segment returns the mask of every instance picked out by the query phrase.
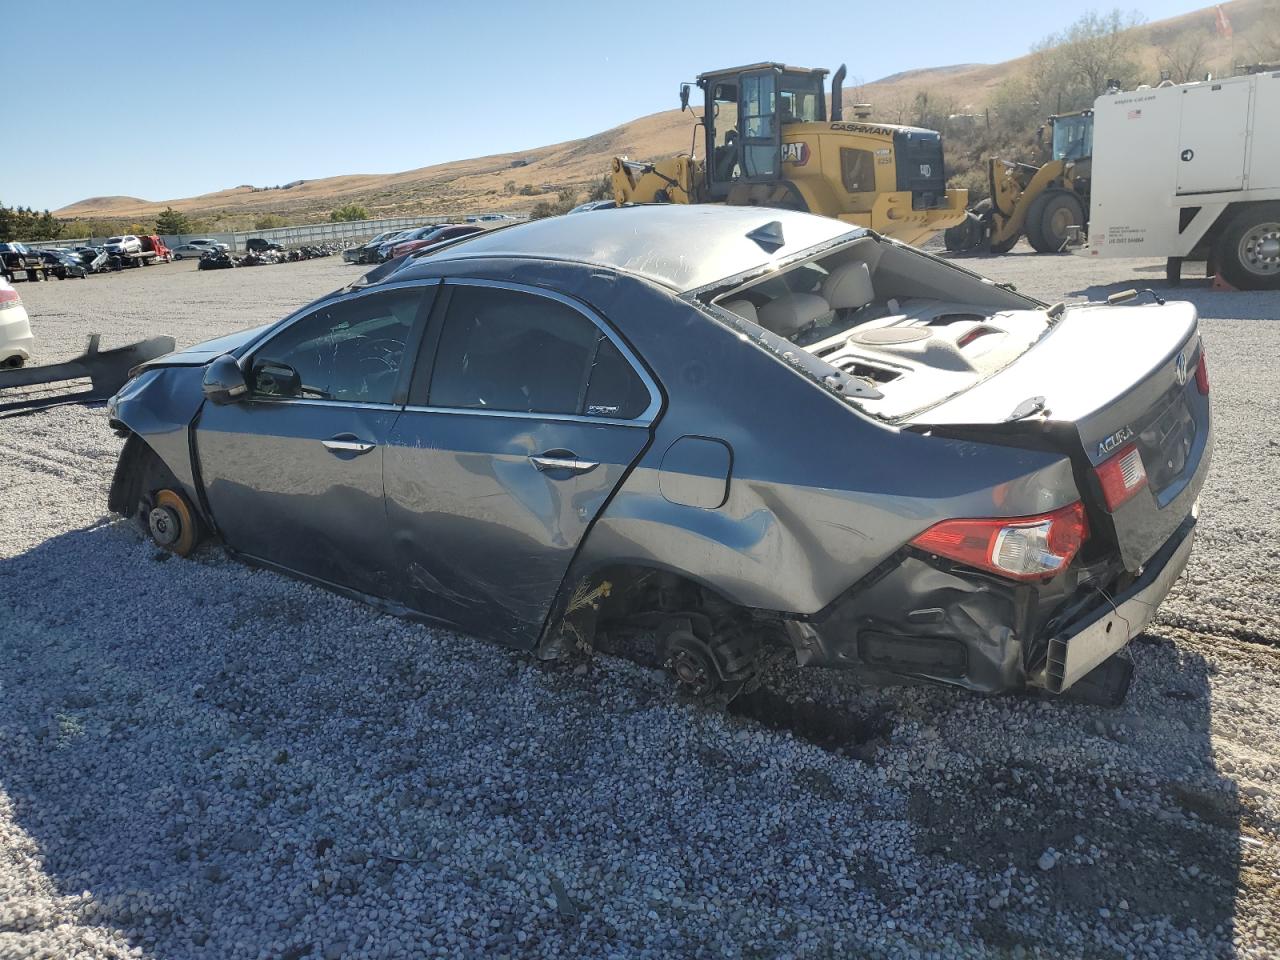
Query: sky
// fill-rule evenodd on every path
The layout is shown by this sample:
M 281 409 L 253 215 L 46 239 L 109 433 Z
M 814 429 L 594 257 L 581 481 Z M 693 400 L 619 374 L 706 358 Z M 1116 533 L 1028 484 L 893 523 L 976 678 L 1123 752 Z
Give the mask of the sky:
M 8 108 L 0 122 L 0 203 L 54 209 L 91 196 L 126 195 L 151 200 L 181 198 L 244 184 L 263 186 L 343 174 L 395 172 L 452 160 L 537 147 L 596 133 L 642 115 L 678 106 L 677 85 L 707 70 L 766 60 L 833 69 L 847 62 L 850 80 L 867 82 L 908 69 L 971 62 L 997 62 L 1024 55 L 1034 43 L 1066 26 L 1089 8 L 1025 3 L 988 18 L 976 3 L 957 16 L 955 1 L 781 3 L 771 0 L 676 4 L 484 0 L 437 2 L 294 0 L 225 0 L 127 5 L 90 0 L 63 0 L 55 4 L 0 0 L 0 87 L 38 97 L 41 109 Z M 1201 8 L 1204 0 L 1133 0 L 1123 5 L 1154 21 Z M 720 10 L 715 22 L 699 19 Z

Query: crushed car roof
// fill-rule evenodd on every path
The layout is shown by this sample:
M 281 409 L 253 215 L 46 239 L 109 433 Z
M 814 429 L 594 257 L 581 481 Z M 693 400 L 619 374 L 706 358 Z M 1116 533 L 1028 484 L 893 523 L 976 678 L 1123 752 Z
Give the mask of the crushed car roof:
M 481 234 L 431 254 L 430 262 L 484 258 L 550 259 L 596 265 L 641 276 L 682 293 L 789 257 L 839 237 L 860 235 L 866 231 L 834 219 L 780 209 L 710 205 L 657 204 L 634 206 L 594 212 L 591 217 L 550 217 Z M 398 272 L 397 279 L 407 279 L 415 267 L 411 262 Z

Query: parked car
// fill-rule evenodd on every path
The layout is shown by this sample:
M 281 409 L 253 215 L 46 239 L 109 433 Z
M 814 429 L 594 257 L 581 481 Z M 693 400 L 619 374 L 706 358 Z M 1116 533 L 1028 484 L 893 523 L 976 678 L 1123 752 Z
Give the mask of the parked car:
M 80 258 L 70 251 L 59 249 L 46 249 L 36 251 L 43 261 L 51 267 L 51 271 L 58 279 L 79 278 L 86 278 L 91 270 L 87 268 Z
M 515 217 L 504 214 L 483 214 L 481 215 L 473 215 L 465 217 L 465 222 L 471 223 L 506 221 L 514 221 Z
M 618 206 L 614 200 L 596 200 L 583 203 L 569 210 L 568 213 L 574 214 L 606 209 L 613 209 Z
M 410 239 L 397 242 L 390 248 L 388 259 L 393 259 L 414 252 L 442 241 L 449 240 L 482 232 L 484 228 L 475 225 L 457 224 L 443 224 L 423 234 L 415 239 Z
M 221 252 L 225 253 L 230 252 L 230 248 L 228 244 L 209 238 L 195 239 L 187 241 L 189 245 L 216 252 Z
M 392 258 L 392 249 L 401 243 L 421 239 L 428 238 L 443 226 L 439 224 L 429 224 L 405 231 L 398 235 L 385 241 L 378 245 L 372 262 L 384 262 Z
M 0 278 L 11 282 L 17 274 L 23 274 L 28 280 L 37 279 L 43 274 L 45 265 L 36 252 L 19 242 L 2 242 L 0 246 Z
M 89 272 L 104 272 L 108 267 L 108 257 L 104 247 L 84 246 L 77 246 L 71 251 Z
M 250 238 L 245 241 L 246 251 L 250 253 L 262 253 L 270 251 L 275 251 L 279 252 L 284 250 L 283 246 L 277 243 L 261 238 Z
M 22 366 L 31 356 L 31 352 L 34 346 L 34 337 L 31 330 L 29 320 L 20 295 L 6 280 L 0 277 L 0 369 L 12 369 Z
M 208 253 L 226 252 L 218 249 L 192 243 L 186 243 L 176 246 L 172 251 L 174 260 L 191 259 L 198 259 Z
M 377 262 L 378 250 L 385 243 L 397 240 L 406 236 L 416 228 L 410 229 L 400 229 L 381 233 L 362 245 L 344 250 L 343 256 L 348 262 L 361 263 Z
M 147 363 L 108 405 L 109 424 L 127 436 L 108 501 L 112 511 L 141 520 L 157 544 L 185 554 L 213 530 L 231 552 L 381 605 L 547 656 L 595 641 L 644 659 L 646 637 L 676 681 L 696 696 L 730 697 L 776 648 L 803 663 L 852 669 L 871 682 L 933 681 L 983 692 L 1031 689 L 1117 700 L 1128 686 L 1127 642 L 1147 625 L 1189 558 L 1211 446 L 1209 382 L 1193 304 L 1045 304 L 915 249 L 829 218 L 770 208 L 656 205 L 624 208 L 609 217 L 549 218 L 473 237 L 331 293 L 281 320 Z
M 136 235 L 123 235 L 108 238 L 105 245 L 106 252 L 110 255 L 116 256 L 124 254 L 138 253 L 142 251 L 142 242 Z

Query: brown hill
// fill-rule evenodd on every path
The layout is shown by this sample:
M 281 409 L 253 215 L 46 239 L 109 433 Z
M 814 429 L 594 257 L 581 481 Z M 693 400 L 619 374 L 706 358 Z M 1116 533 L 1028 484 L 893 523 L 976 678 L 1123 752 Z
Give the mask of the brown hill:
M 552 191 L 566 186 L 580 188 L 606 174 L 612 156 L 623 154 L 639 158 L 667 156 L 689 149 L 693 130 L 690 116 L 672 109 L 637 119 L 592 136 L 544 147 L 445 163 L 392 174 L 359 174 L 300 181 L 270 189 L 241 186 L 194 197 L 154 202 L 123 196 L 89 198 L 55 211 L 59 218 L 151 219 L 167 206 L 193 216 L 258 216 L 275 212 L 298 220 L 322 215 L 344 203 L 359 202 L 377 216 L 429 211 L 441 213 L 528 208 L 534 200 L 527 194 L 508 194 L 504 186 L 512 180 L 517 188 Z M 980 113 L 1006 79 L 1025 68 L 1030 55 L 995 64 L 963 64 L 904 71 L 861 86 L 846 83 L 845 102 L 870 101 L 879 120 L 904 121 L 918 92 L 940 96 L 958 112 Z M 1206 60 L 1217 65 L 1249 57 L 1249 38 L 1280 37 L 1280 0 L 1236 0 L 1222 5 L 1233 22 L 1235 45 L 1215 32 L 1213 7 L 1134 28 L 1145 69 L 1156 79 L 1161 48 L 1193 34 L 1207 38 Z

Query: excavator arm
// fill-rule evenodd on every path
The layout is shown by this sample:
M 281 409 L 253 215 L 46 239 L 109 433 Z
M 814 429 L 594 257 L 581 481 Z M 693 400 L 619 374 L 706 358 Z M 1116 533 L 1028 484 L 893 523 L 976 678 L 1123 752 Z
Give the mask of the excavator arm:
M 615 157 L 612 162 L 612 183 L 615 200 L 618 204 L 668 202 L 686 204 L 700 202 L 700 186 L 702 182 L 702 167 L 700 162 L 688 155 L 684 154 L 650 163 L 631 161 L 624 157 Z

